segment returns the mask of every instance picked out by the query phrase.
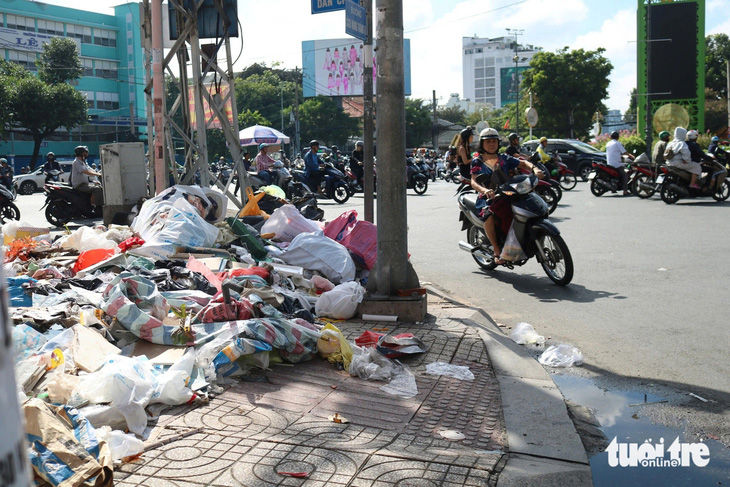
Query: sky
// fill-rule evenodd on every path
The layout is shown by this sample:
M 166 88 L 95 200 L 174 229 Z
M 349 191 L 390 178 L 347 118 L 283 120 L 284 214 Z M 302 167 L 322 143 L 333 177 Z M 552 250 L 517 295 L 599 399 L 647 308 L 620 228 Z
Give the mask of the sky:
M 435 89 L 439 104 L 445 104 L 451 93 L 463 94 L 461 62 L 462 37 L 494 38 L 507 35 L 506 29 L 523 30 L 518 42 L 541 47 L 548 52 L 566 47 L 592 50 L 602 47 L 606 49 L 605 55 L 615 67 L 610 75 L 609 96 L 605 103 L 609 109 L 627 110 L 629 103 L 629 93 L 636 84 L 636 0 L 403 0 L 405 37 L 411 40 L 412 97 L 430 100 Z M 233 69 L 238 70 L 255 62 L 278 63 L 285 68 L 302 67 L 301 40 L 346 38 L 344 11 L 311 15 L 311 0 L 275 0 L 265 1 L 239 0 L 239 17 L 242 27 L 242 44 L 233 44 L 234 59 L 240 50 L 240 56 Z M 730 33 L 730 16 L 727 9 L 727 0 L 706 0 L 705 34 Z M 112 14 L 111 6 L 122 4 L 124 0 L 44 0 L 45 3 Z

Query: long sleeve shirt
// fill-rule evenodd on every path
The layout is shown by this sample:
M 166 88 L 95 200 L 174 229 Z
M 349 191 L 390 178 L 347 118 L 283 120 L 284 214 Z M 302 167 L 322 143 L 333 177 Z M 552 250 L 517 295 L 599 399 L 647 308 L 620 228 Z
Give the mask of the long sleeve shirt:
M 319 165 L 324 163 L 319 157 L 316 152 L 312 152 L 311 150 L 304 156 L 305 166 L 305 177 L 310 177 L 310 175 L 315 174 L 319 172 Z
M 271 167 L 276 161 L 266 154 L 260 153 L 255 158 L 257 172 L 265 171 L 270 170 Z

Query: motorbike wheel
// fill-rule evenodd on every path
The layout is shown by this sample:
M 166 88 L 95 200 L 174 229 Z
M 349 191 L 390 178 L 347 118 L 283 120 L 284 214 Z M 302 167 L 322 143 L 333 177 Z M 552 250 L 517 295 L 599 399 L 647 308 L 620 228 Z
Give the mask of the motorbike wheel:
M 655 191 L 654 187 L 654 182 L 651 177 L 645 174 L 641 174 L 632 181 L 631 188 L 632 193 L 643 199 L 649 198 L 654 195 Z M 652 186 L 652 189 L 648 189 L 647 190 L 648 186 Z
M 45 212 L 45 216 L 48 222 L 57 227 L 62 227 L 71 220 L 72 208 L 72 203 L 58 199 L 50 202 L 46 208 Z
M 607 190 L 604 186 L 599 183 L 598 179 L 594 178 L 591 182 L 590 188 L 592 193 L 596 196 L 599 197 L 603 195 Z
M 20 194 L 25 195 L 31 195 L 35 192 L 36 188 L 36 184 L 34 182 L 30 181 L 24 181 L 20 186 L 19 190 Z
M 566 191 L 572 190 L 577 184 L 577 177 L 572 173 L 564 173 L 560 179 L 559 183 L 562 189 Z
M 595 171 L 591 165 L 583 165 L 579 170 L 579 175 L 584 182 L 588 181 L 590 174 Z
M 552 187 L 544 186 L 539 186 L 535 188 L 535 192 L 547 203 L 548 207 L 548 214 L 552 214 L 557 207 L 558 203 L 558 198 L 557 194 Z
M 669 187 L 673 182 L 670 180 L 666 180 L 662 185 L 660 192 L 660 196 L 662 200 L 667 204 L 673 204 L 677 202 L 680 198 L 680 194 Z
M 349 189 L 346 184 L 341 184 L 334 188 L 332 196 L 333 200 L 339 204 L 343 204 L 349 199 L 350 195 Z
M 419 195 L 423 195 L 427 190 L 428 182 L 427 180 L 423 180 L 419 179 L 414 181 L 414 189 L 415 193 Z
M 717 201 L 723 201 L 727 200 L 730 195 L 730 185 L 727 180 L 724 180 L 720 188 L 713 194 L 713 198 Z
M 546 260 L 540 262 L 546 274 L 556 285 L 563 286 L 567 285 L 572 280 L 574 269 L 572 257 L 566 243 L 561 236 L 545 234 L 537 238 L 536 243 L 546 256 Z
M 14 203 L 7 201 L 0 209 L 0 221 L 4 224 L 8 220 L 20 220 L 20 211 Z
M 493 250 L 491 244 L 486 235 L 483 229 L 472 225 L 468 230 L 467 235 L 467 239 L 469 244 L 475 247 L 478 247 L 484 251 L 472 253 L 472 256 L 475 261 L 482 269 L 493 271 L 497 266 L 493 257 Z

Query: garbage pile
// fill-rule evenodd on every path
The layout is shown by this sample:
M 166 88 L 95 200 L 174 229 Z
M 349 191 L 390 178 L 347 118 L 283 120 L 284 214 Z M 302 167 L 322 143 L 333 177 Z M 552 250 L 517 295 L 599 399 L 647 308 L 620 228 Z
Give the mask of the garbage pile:
M 354 359 L 361 377 L 392 378 L 401 370 L 355 344 L 349 345 L 336 326 L 317 323 L 317 317 L 352 318 L 365 292 L 362 286 L 376 259 L 376 226 L 357 219 L 356 211 L 348 211 L 326 224 L 314 197 L 289 202 L 265 193 L 251 194 L 247 205 L 238 215 L 226 217 L 227 198 L 213 189 L 177 185 L 144 202 L 131 226 L 83 227 L 58 236 L 14 221 L 4 226 L 4 272 L 9 293 L 19 399 L 25 415 L 31 461 L 36 477 L 55 485 L 110 485 L 113 462 L 140 453 L 148 433 L 149 410 L 156 405 L 202 404 L 221 391 L 221 387 L 256 367 L 265 369 L 275 362 L 301 363 L 318 353 L 347 370 Z M 426 351 L 421 342 L 413 337 L 371 337 L 370 347 Z

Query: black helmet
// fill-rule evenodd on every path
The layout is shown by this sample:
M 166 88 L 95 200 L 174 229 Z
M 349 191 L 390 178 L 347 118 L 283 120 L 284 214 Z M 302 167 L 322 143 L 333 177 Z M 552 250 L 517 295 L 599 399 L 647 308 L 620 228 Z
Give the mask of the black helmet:
M 363 141 L 357 141 L 355 145 L 357 146 L 355 147 L 359 146 L 363 146 L 364 148 L 364 144 Z
M 87 146 L 77 146 L 74 150 L 74 154 L 78 157 L 83 155 L 84 151 L 88 153 L 89 151 Z
M 470 136 L 474 135 L 474 131 L 470 128 L 472 127 L 468 127 L 461 131 L 459 135 L 462 142 L 462 144 L 467 143 Z
M 509 133 L 508 140 L 511 142 L 515 140 L 519 140 L 519 135 L 516 133 L 511 133 L 510 135 Z
M 612 131 L 610 135 L 610 138 L 613 139 L 618 139 L 619 137 L 619 132 L 617 131 Z
M 312 140 L 309 142 L 309 146 L 311 147 L 315 145 L 319 146 L 319 142 L 316 140 Z
M 52 155 L 55 160 L 55 153 L 51 152 L 48 152 L 46 156 L 47 159 L 51 157 Z

